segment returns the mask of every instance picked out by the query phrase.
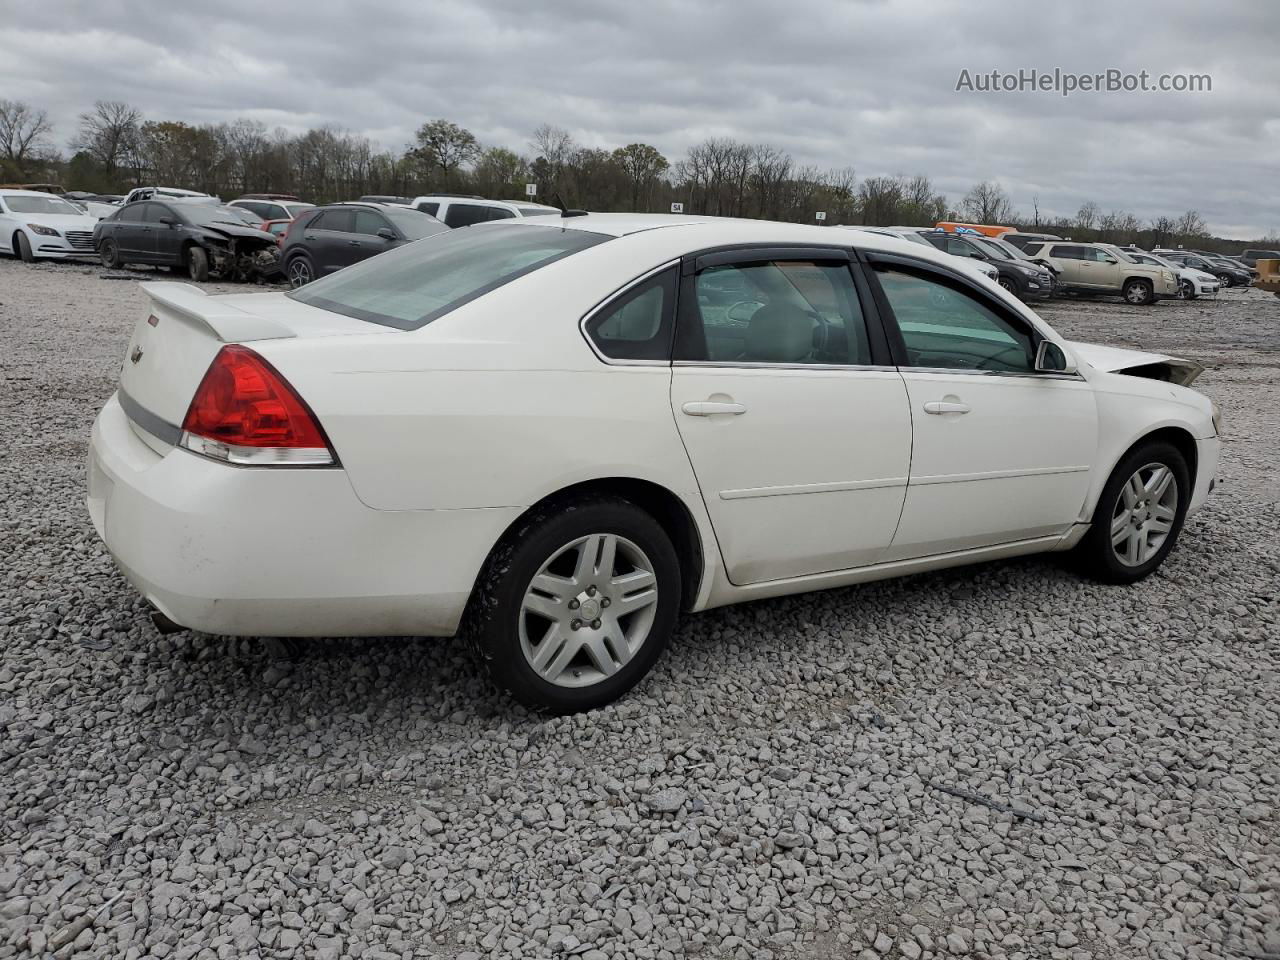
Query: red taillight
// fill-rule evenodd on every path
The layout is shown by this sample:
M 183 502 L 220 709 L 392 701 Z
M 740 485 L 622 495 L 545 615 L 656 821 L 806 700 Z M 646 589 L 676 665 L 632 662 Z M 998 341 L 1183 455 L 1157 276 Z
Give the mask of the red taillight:
M 285 379 L 261 356 L 245 346 L 233 344 L 221 347 L 198 387 L 182 424 L 182 445 L 204 455 L 234 463 L 253 465 L 322 465 L 336 463 L 330 444 L 314 415 Z

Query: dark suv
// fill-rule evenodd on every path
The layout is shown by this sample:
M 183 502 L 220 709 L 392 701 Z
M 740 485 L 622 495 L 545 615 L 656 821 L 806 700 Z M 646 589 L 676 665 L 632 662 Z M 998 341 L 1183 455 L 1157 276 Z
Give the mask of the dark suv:
M 1256 270 L 1258 260 L 1280 260 L 1280 250 L 1262 249 L 1248 249 L 1243 252 L 1239 259 L 1246 265 Z
M 984 260 L 998 271 L 998 284 L 1022 301 L 1048 299 L 1053 293 L 1053 277 L 1049 270 L 1026 259 L 980 235 L 967 234 L 963 236 L 943 231 L 931 231 L 920 234 L 931 244 L 944 252 L 957 256 Z
M 1239 285 L 1247 286 L 1252 282 L 1253 276 L 1250 268 L 1213 254 L 1206 255 L 1195 251 L 1179 250 L 1155 250 L 1154 253 L 1178 265 L 1202 271 L 1216 276 L 1224 288 Z
M 338 203 L 302 212 L 290 225 L 282 242 L 281 260 L 285 274 L 291 286 L 301 286 L 312 280 L 406 243 L 447 231 L 447 226 L 428 214 L 399 205 L 364 203 Z

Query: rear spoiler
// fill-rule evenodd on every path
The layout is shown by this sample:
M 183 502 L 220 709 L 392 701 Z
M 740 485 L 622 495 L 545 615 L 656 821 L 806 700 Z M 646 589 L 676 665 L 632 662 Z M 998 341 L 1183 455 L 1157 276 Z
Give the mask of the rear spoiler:
M 208 329 L 221 342 L 237 342 L 296 337 L 295 332 L 287 326 L 269 318 L 246 312 L 219 299 L 210 298 L 204 291 L 189 284 L 173 282 L 147 282 L 139 285 L 154 304 Z

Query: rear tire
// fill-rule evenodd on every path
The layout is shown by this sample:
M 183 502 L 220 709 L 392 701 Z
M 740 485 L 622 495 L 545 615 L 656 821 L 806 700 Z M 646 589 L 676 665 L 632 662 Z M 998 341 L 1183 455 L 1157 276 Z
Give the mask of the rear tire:
M 15 234 L 15 253 L 23 262 L 30 263 L 34 262 L 35 258 L 30 242 L 24 233 L 20 231 Z
M 187 248 L 186 257 L 186 265 L 188 278 L 196 282 L 206 282 L 209 277 L 209 266 L 207 252 L 201 247 L 193 245 Z
M 301 253 L 291 258 L 285 268 L 286 277 L 291 287 L 299 287 L 311 282 L 315 279 L 315 268 L 307 254 Z
M 547 507 L 531 515 L 493 550 L 478 580 L 468 607 L 464 631 L 496 686 L 530 708 L 562 715 L 592 709 L 616 700 L 637 684 L 655 664 L 675 627 L 682 593 L 680 563 L 668 535 L 652 516 L 629 501 L 614 497 L 593 497 Z
M 1172 549 L 1182 528 L 1192 491 L 1190 473 L 1185 459 L 1175 446 L 1165 441 L 1154 441 L 1139 445 L 1117 464 L 1099 499 L 1089 531 L 1075 549 L 1074 556 L 1081 573 L 1105 583 L 1128 584 L 1141 580 L 1158 568 Z
M 1149 281 L 1142 279 L 1131 279 L 1124 284 L 1123 295 L 1126 302 L 1132 305 L 1146 306 L 1154 303 L 1154 293 L 1152 285 Z

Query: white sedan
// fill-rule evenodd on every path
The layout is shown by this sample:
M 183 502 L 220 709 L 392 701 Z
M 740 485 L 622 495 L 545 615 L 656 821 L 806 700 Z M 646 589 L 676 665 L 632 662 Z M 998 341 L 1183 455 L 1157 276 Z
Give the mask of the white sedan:
M 34 191 L 0 189 L 0 250 L 29 262 L 39 258 L 61 259 L 76 258 L 97 258 L 92 239 L 96 220 L 69 202 L 53 194 Z
M 1186 385 L 1201 368 L 1170 357 L 1068 343 L 1019 301 L 935 251 L 891 237 L 761 221 L 602 214 L 508 220 L 450 231 L 381 255 L 289 293 L 210 295 L 181 283 L 143 284 L 151 302 L 128 346 L 119 386 L 94 423 L 88 475 L 88 512 L 120 568 L 157 610 L 159 625 L 238 635 L 468 635 L 498 685 L 532 706 L 562 712 L 596 707 L 625 693 L 655 664 L 681 612 L 1044 551 L 1072 551 L 1085 573 L 1111 583 L 1137 582 L 1158 567 L 1213 486 L 1219 458 L 1216 407 Z

